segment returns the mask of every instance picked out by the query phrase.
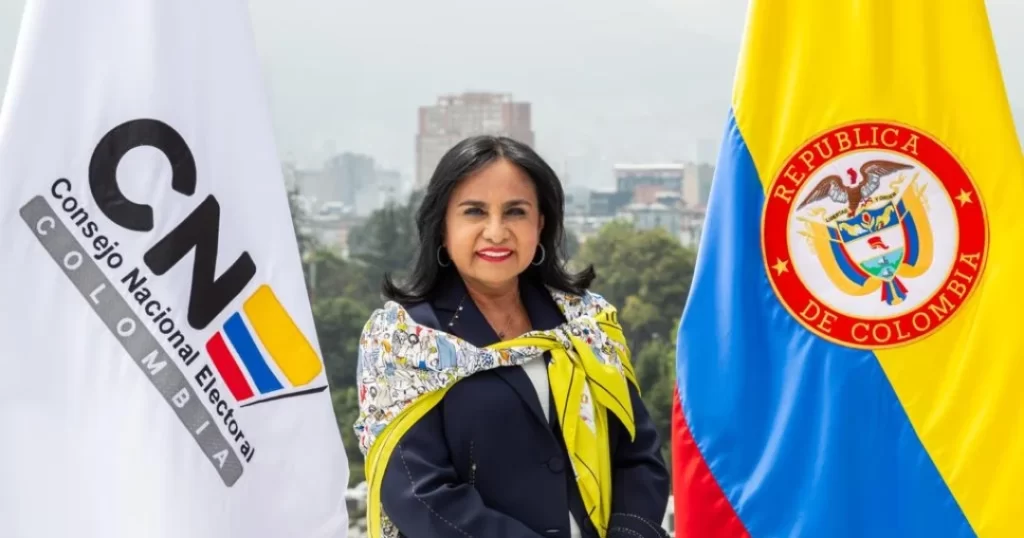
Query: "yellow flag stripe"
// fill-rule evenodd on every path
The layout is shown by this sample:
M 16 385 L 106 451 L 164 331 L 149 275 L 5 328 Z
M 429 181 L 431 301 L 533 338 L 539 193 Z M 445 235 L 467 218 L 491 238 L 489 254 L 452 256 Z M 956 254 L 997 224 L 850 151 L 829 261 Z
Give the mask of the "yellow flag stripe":
M 1024 257 L 1018 253 L 1024 234 L 1020 208 L 1024 203 L 1024 166 L 982 0 L 923 0 L 836 2 L 792 0 L 753 1 L 733 101 L 736 118 L 766 189 L 792 152 L 818 133 L 852 121 L 888 120 L 913 126 L 941 140 L 969 172 L 986 207 L 991 238 L 987 266 L 978 287 L 952 320 L 927 338 L 905 346 L 875 351 L 913 426 L 970 523 L 980 536 L 1020 536 L 1018 509 L 1024 507 L 1024 409 L 1016 388 L 1024 376 L 1024 332 L 1017 327 L 1024 289 Z

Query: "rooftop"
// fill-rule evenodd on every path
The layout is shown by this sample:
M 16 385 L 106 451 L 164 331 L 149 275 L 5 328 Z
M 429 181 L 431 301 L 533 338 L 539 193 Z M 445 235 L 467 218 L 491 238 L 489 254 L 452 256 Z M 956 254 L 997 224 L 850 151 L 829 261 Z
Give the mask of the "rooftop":
M 684 171 L 686 167 L 686 164 L 680 163 L 647 163 L 645 164 L 618 164 L 614 165 L 614 170 L 619 171 L 648 171 L 661 170 Z

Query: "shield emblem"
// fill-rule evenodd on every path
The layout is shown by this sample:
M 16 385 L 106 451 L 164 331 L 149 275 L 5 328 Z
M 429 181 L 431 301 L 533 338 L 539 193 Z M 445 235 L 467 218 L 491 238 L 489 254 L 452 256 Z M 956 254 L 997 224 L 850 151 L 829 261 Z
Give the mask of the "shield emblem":
M 905 264 L 913 264 L 916 260 L 918 240 L 916 227 L 911 219 L 904 219 L 908 212 L 900 200 L 863 210 L 853 217 L 837 221 L 829 228 L 832 248 L 831 253 L 843 277 L 858 286 L 863 286 L 873 279 L 881 281 L 881 300 L 891 305 L 897 304 L 906 298 L 907 290 L 898 277 Z

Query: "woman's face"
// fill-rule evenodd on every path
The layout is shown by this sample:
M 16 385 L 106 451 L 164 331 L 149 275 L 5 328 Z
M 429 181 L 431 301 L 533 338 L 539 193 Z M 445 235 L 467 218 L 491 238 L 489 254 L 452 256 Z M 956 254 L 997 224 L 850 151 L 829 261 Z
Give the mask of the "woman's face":
M 543 223 L 533 182 L 525 172 L 502 158 L 463 180 L 453 192 L 447 208 L 444 245 L 452 261 L 463 278 L 491 288 L 499 288 L 511 282 L 532 263 L 535 258 Z

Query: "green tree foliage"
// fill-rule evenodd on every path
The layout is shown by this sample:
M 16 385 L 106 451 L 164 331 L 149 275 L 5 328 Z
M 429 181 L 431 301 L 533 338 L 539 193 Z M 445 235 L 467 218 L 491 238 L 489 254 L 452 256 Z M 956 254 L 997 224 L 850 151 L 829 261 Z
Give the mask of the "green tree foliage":
M 592 287 L 619 309 L 621 322 L 630 346 L 644 400 L 664 442 L 667 453 L 675 375 L 675 336 L 692 279 L 696 254 L 662 229 L 638 230 L 629 223 L 616 221 L 607 225 L 583 244 L 577 259 L 578 264 L 594 264 L 598 275 Z
M 561 247 L 566 260 L 571 260 L 576 257 L 580 249 L 580 242 L 577 236 L 571 230 L 565 230 Z
M 663 440 L 663 451 L 667 462 L 670 448 L 669 436 L 670 434 L 672 405 L 676 380 L 675 371 L 675 343 L 667 339 L 658 339 L 646 345 L 634 359 L 638 381 L 642 389 L 642 396 L 652 420 Z
M 660 228 L 652 230 L 637 230 L 628 222 L 615 221 L 607 225 L 583 245 L 578 256 L 580 263 L 594 265 L 598 275 L 592 287 L 618 308 L 624 329 L 633 347 L 640 348 L 652 339 L 665 338 L 674 341 L 677 325 L 692 281 L 695 258 L 695 252 L 682 246 L 679 241 Z
M 315 250 L 317 247 L 316 239 L 311 235 L 304 232 L 303 227 L 307 217 L 298 204 L 298 199 L 299 193 L 298 189 L 293 189 L 288 191 L 288 198 L 289 206 L 292 216 L 292 222 L 300 254 L 304 255 Z
M 332 395 L 333 407 L 350 466 L 350 486 L 364 481 L 363 457 L 359 450 L 353 427 L 358 414 L 358 401 L 356 389 L 356 367 L 358 359 L 358 344 L 362 329 L 373 308 L 379 305 L 379 280 L 372 276 L 376 271 L 357 261 L 343 259 L 336 253 L 322 248 L 310 236 L 303 234 L 301 223 L 304 217 L 295 200 L 297 192 L 289 192 L 289 201 L 312 307 L 317 335 Z
M 415 222 L 415 216 L 419 209 L 425 195 L 425 190 L 414 190 L 409 197 L 406 204 L 411 219 Z
M 374 304 L 380 302 L 380 280 L 374 275 L 378 272 L 357 260 L 345 260 L 336 253 L 328 250 L 318 250 L 305 256 L 305 271 L 311 297 L 314 301 L 336 297 L 346 297 L 362 304 Z
M 353 425 L 358 417 L 358 397 L 357 388 L 353 385 L 345 387 L 339 387 L 335 386 L 331 388 L 333 406 L 349 464 L 350 474 L 349 487 L 359 484 L 365 480 L 365 470 L 364 459 L 360 451 Z
M 413 213 L 408 206 L 392 202 L 383 208 L 374 212 L 363 224 L 350 231 L 348 239 L 349 249 L 351 257 L 365 265 L 373 278 L 379 282 L 384 273 L 401 274 L 407 269 L 411 259 L 417 248 L 417 238 Z
M 345 296 L 333 296 L 314 301 L 313 312 L 318 336 L 331 386 L 341 388 L 354 386 L 356 382 L 356 372 L 359 340 L 363 328 L 372 311 L 369 305 Z

